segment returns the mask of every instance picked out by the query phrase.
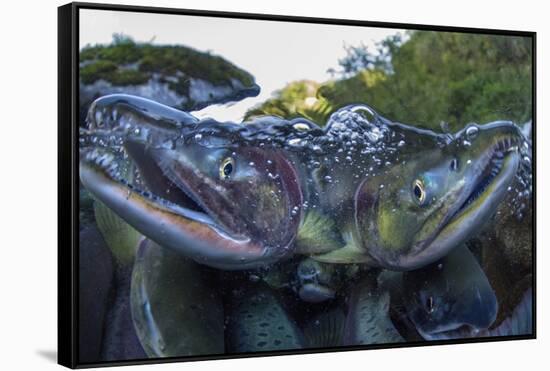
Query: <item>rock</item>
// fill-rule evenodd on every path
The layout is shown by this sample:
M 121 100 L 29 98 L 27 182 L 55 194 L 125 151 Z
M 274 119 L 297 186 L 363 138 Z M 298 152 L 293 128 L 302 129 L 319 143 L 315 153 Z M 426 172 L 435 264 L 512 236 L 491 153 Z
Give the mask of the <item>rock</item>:
M 142 359 L 147 358 L 138 338 L 132 319 L 130 301 L 131 277 L 133 265 L 123 266 L 115 263 L 114 283 L 109 304 L 108 305 L 109 310 L 106 314 L 103 339 L 101 353 L 101 361 L 107 361 Z
M 80 53 L 80 115 L 82 124 L 91 102 L 100 96 L 116 93 L 124 93 L 144 97 L 175 108 L 185 110 L 197 110 L 212 104 L 231 102 L 258 95 L 260 90 L 259 86 L 255 84 L 253 76 L 221 57 L 180 45 L 155 45 L 148 43 L 137 43 L 126 37 L 117 36 L 110 45 L 85 46 Z
M 79 231 L 79 303 L 78 307 L 79 313 L 79 362 L 99 362 L 100 358 L 105 319 L 113 282 L 113 264 L 111 255 L 98 229 L 93 225 L 88 225 Z
M 80 182 L 79 189 L 79 230 L 81 231 L 87 227 L 91 225 L 95 225 L 94 204 L 94 200 L 92 196 L 84 187 Z

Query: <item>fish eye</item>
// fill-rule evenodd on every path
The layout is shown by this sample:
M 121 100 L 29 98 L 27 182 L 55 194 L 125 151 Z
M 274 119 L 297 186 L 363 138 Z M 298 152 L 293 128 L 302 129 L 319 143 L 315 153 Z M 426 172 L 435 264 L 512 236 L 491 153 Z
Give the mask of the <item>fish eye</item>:
M 413 195 L 416 201 L 421 205 L 425 204 L 426 198 L 426 192 L 424 184 L 422 180 L 418 179 L 416 179 L 413 183 L 413 190 L 412 188 Z
M 233 158 L 231 157 L 227 157 L 222 161 L 219 169 L 219 173 L 220 179 L 224 180 L 229 178 L 233 172 L 235 167 L 235 162 Z
M 426 308 L 428 312 L 429 313 L 433 313 L 434 309 L 435 311 L 434 300 L 432 296 L 429 296 L 426 301 Z
M 457 171 L 459 166 L 459 163 L 457 158 L 453 158 L 450 163 L 450 170 L 455 171 Z

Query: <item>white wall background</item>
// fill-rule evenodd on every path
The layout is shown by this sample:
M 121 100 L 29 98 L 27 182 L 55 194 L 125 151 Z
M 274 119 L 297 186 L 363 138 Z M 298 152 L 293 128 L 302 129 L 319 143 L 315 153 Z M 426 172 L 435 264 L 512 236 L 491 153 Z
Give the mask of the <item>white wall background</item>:
M 56 346 L 56 150 L 56 73 L 57 53 L 56 44 L 57 6 L 64 2 L 56 0 L 3 2 L 0 25 L 0 111 L 0 283 L 0 370 L 45 370 L 59 368 L 54 361 Z M 321 370 L 348 369 L 373 370 L 410 369 L 429 370 L 523 370 L 547 367 L 550 350 L 550 307 L 548 290 L 550 263 L 545 243 L 550 240 L 550 231 L 544 210 L 550 209 L 549 191 L 550 182 L 547 164 L 550 159 L 550 120 L 547 91 L 549 84 L 547 68 L 550 64 L 550 27 L 544 2 L 531 0 L 487 2 L 465 0 L 450 2 L 416 0 L 368 1 L 339 0 L 331 2 L 286 0 L 248 2 L 244 0 L 155 0 L 119 1 L 120 3 L 277 14 L 493 28 L 533 30 L 538 32 L 538 227 L 538 339 L 534 341 L 508 342 L 309 355 L 146 366 L 158 370 L 281 370 L 286 369 Z

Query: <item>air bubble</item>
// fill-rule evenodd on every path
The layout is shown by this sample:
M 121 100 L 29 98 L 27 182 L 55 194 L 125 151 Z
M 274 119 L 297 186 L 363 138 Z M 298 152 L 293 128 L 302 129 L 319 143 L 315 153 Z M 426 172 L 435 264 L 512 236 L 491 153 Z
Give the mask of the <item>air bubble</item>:
M 293 128 L 298 131 L 306 131 L 310 129 L 309 125 L 308 125 L 304 123 L 297 123 L 293 125 Z
M 294 138 L 289 140 L 288 141 L 288 145 L 293 146 L 300 146 L 304 143 L 302 143 L 302 139 L 298 138 Z
M 477 126 L 473 125 L 467 127 L 465 132 L 467 140 L 472 141 L 477 136 L 479 132 L 479 128 Z

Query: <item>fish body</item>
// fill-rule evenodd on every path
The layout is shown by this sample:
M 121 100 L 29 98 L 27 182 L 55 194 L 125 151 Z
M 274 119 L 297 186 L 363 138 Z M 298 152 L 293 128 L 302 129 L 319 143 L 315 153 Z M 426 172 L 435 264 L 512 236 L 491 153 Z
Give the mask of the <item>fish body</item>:
M 266 286 L 261 284 L 247 289 L 239 295 L 233 294 L 230 300 L 231 309 L 227 318 L 227 331 L 226 336 L 229 347 L 228 351 L 237 353 L 297 349 L 304 347 L 304 337 L 296 322 L 288 313 L 275 291 Z
M 106 243 L 118 263 L 122 265 L 129 265 L 133 264 L 135 255 L 140 242 L 143 238 L 143 236 L 99 200 L 94 202 L 94 210 L 96 223 L 103 236 Z
M 394 270 L 413 270 L 436 261 L 477 232 L 493 213 L 506 194 L 509 186 L 516 174 L 520 160 L 518 146 L 523 139 L 518 127 L 508 122 L 496 122 L 485 125 L 471 125 L 453 135 L 445 136 L 419 132 L 412 127 L 385 125 L 391 134 L 386 134 L 389 142 L 382 148 L 391 149 L 384 159 L 385 165 L 366 173 L 359 173 L 357 187 L 350 187 L 346 192 L 349 201 L 343 201 L 338 221 L 340 230 L 345 233 L 346 246 L 314 257 L 322 261 L 338 263 L 364 261 L 368 264 Z M 403 140 L 414 144 L 398 146 Z M 338 199 L 346 200 L 345 195 L 338 195 Z M 336 207 L 335 201 L 329 201 L 331 207 Z M 347 175 L 336 178 L 349 179 Z M 355 161 L 361 163 L 359 155 Z M 373 163 L 367 161 L 367 167 Z
M 342 346 L 346 321 L 346 316 L 340 305 L 317 314 L 304 326 L 304 334 L 306 347 L 313 348 L 326 348 Z
M 367 276 L 359 281 L 353 288 L 349 301 L 343 340 L 344 345 L 362 345 L 396 343 L 405 341 L 395 327 L 390 317 L 389 309 L 390 303 L 390 296 L 388 291 L 379 290 L 376 286 L 376 279 L 371 276 Z
M 307 302 L 312 302 L 314 303 L 326 301 L 334 298 L 336 293 L 334 275 L 334 267 L 330 265 L 325 265 L 309 258 L 307 258 L 300 262 L 297 268 L 298 287 L 298 293 L 301 299 Z
M 358 263 L 398 270 L 411 270 L 438 260 L 474 232 L 493 211 L 502 198 L 518 166 L 517 146 L 519 129 L 509 123 L 494 123 L 482 126 L 472 125 L 453 135 L 443 135 L 390 122 L 365 105 L 345 107 L 334 114 L 324 130 L 306 120 L 290 121 L 264 116 L 246 124 L 222 123 L 209 119 L 198 122 L 187 115 L 180 115 L 152 102 L 131 101 L 125 96 L 120 98 L 127 112 L 110 123 L 108 133 L 125 132 L 117 142 L 139 169 L 139 187 L 132 187 L 120 180 L 118 168 L 99 148 L 82 153 L 80 171 L 82 182 L 94 195 L 145 236 L 202 264 L 228 270 L 255 269 L 302 253 L 325 263 Z M 109 96 L 107 105 L 96 101 L 89 114 L 91 131 L 98 130 L 94 119 L 113 110 L 113 97 Z
M 465 245 L 455 249 L 447 256 L 441 260 L 418 270 L 405 272 L 402 278 L 402 293 L 403 303 L 409 318 L 415 326 L 419 334 L 426 340 L 434 340 L 460 338 L 475 334 L 488 329 L 495 320 L 498 312 L 498 303 L 495 293 L 482 269 L 476 259 Z
M 224 321 L 223 306 L 220 293 L 214 290 L 214 284 L 197 263 L 178 254 L 172 250 L 164 248 L 149 240 L 145 240 L 140 246 L 132 274 L 130 297 L 132 319 L 141 344 L 148 357 L 168 357 L 196 355 L 224 354 Z
M 355 277 L 362 271 L 368 269 L 355 264 L 336 265 L 336 264 L 323 263 L 309 257 L 304 257 L 298 264 L 296 268 L 296 290 L 299 296 L 303 301 L 313 303 L 320 303 L 329 300 L 334 299 L 339 291 L 351 283 L 352 285 Z

